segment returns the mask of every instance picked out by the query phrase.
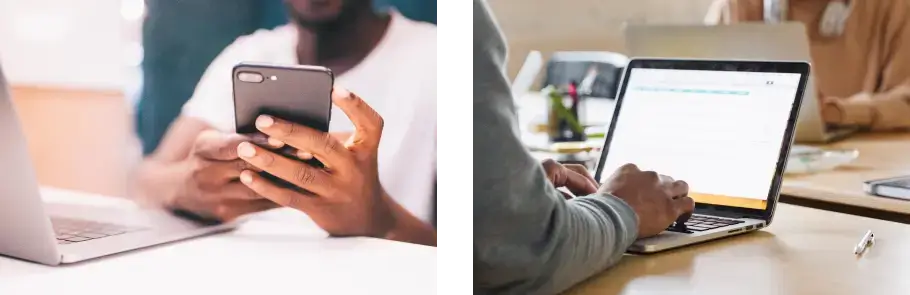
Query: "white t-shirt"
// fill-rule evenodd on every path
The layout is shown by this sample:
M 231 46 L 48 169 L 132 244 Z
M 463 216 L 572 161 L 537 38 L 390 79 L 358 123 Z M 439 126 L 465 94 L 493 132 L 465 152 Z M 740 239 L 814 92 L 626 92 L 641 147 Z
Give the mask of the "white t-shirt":
M 359 95 L 385 119 L 385 125 L 379 149 L 379 172 L 381 182 L 388 193 L 404 207 L 424 221 L 428 221 L 432 214 L 432 193 L 436 167 L 436 31 L 433 25 L 410 20 L 392 11 L 392 19 L 386 34 L 377 46 L 362 62 L 343 74 L 336 76 L 335 83 Z M 241 62 L 258 62 L 278 64 L 296 64 L 297 28 L 293 25 L 285 25 L 272 30 L 259 30 L 250 35 L 240 37 L 216 58 L 203 75 L 192 97 L 183 107 L 182 115 L 200 119 L 223 131 L 235 132 L 231 73 L 233 66 Z M 353 131 L 353 125 L 340 109 L 334 107 L 329 131 Z

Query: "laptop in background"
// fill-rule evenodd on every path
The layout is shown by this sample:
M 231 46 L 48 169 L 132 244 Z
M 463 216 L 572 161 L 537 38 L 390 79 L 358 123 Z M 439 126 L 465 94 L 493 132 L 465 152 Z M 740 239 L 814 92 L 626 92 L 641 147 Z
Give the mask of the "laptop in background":
M 237 223 L 228 223 L 212 225 L 184 219 L 162 210 L 123 210 L 78 205 L 44 204 L 35 172 L 28 153 L 27 143 L 11 98 L 6 79 L 0 65 L 0 139 L 0 163 L 4 163 L 4 169 L 0 169 L 0 228 L 0 254 L 49 265 L 67 264 L 131 250 L 232 229 Z
M 705 25 L 627 25 L 624 30 L 626 46 L 629 54 L 636 57 L 716 59 L 779 60 L 794 60 L 811 62 L 810 48 L 804 25 L 796 22 L 777 24 L 746 23 L 742 24 L 709 26 Z M 814 78 L 810 76 L 796 128 L 796 143 L 827 143 L 839 140 L 859 131 L 859 127 L 829 126 L 822 118 Z
M 625 71 L 612 119 L 594 177 L 599 183 L 624 164 L 632 163 L 645 171 L 655 171 L 687 182 L 690 189 L 688 195 L 696 201 L 695 213 L 687 222 L 672 225 L 661 234 L 636 241 L 628 251 L 639 253 L 652 253 L 761 229 L 771 224 L 778 199 L 783 176 L 794 134 L 795 124 L 809 75 L 809 64 L 804 62 L 731 61 L 699 60 L 633 59 Z

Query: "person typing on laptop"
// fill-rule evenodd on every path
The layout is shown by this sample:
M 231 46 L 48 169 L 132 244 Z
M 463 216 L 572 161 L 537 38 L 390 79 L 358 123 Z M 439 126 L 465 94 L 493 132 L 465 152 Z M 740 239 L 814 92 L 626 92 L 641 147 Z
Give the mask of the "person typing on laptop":
M 826 122 L 833 125 L 856 126 L 874 130 L 910 129 L 910 0 L 878 0 L 872 1 L 836 0 L 719 0 L 712 5 L 705 22 L 712 24 L 720 23 L 797 21 L 805 24 L 810 41 L 814 72 L 817 78 L 818 97 L 822 100 L 822 116 Z
M 681 216 L 685 217 L 694 210 L 694 202 L 689 196 L 687 183 L 653 172 L 639 170 L 635 165 L 623 165 L 595 192 L 596 183 L 585 174 L 551 163 L 542 165 L 534 159 L 520 141 L 514 105 L 509 85 L 504 74 L 505 43 L 485 1 L 474 0 L 473 103 L 474 169 L 473 174 L 474 230 L 474 289 L 476 294 L 504 293 L 509 294 L 556 294 L 617 263 L 627 249 L 636 239 L 659 234 Z M 578 196 L 567 200 L 557 186 L 564 186 Z

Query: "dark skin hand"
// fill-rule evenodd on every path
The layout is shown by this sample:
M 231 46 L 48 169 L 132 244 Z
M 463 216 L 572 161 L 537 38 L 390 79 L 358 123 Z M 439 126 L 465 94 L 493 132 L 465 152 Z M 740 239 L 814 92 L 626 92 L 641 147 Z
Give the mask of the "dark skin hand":
M 170 209 L 183 211 L 199 218 L 220 221 L 229 221 L 245 214 L 271 209 L 279 206 L 273 202 L 258 196 L 255 192 L 238 181 L 241 171 L 255 168 L 239 158 L 235 147 L 240 143 L 251 139 L 238 135 L 229 135 L 210 130 L 199 134 L 187 159 L 177 164 L 183 166 L 186 174 L 182 183 L 172 197 L 165 201 L 164 206 Z
M 576 164 L 561 164 L 551 159 L 541 162 L 547 177 L 556 188 L 567 188 L 572 194 L 560 191 L 566 199 L 570 199 L 576 196 L 583 196 L 592 194 L 597 192 L 597 183 L 591 175 L 585 166 Z
M 269 116 L 260 116 L 256 122 L 257 129 L 270 138 L 273 143 L 286 144 L 298 150 L 297 155 L 303 158 L 314 157 L 324 164 L 324 169 L 309 165 L 297 158 L 282 156 L 250 142 L 243 142 L 236 148 L 240 158 L 259 169 L 295 185 L 298 189 L 291 189 L 280 186 L 261 176 L 252 169 L 244 170 L 240 175 L 241 182 L 258 194 L 278 204 L 305 212 L 314 222 L 333 236 L 368 236 L 429 245 L 436 245 L 436 231 L 409 213 L 388 195 L 379 181 L 377 155 L 384 120 L 359 97 L 343 89 L 335 88 L 332 95 L 333 103 L 346 113 L 357 130 L 344 142 L 330 134 Z
M 618 169 L 605 183 L 598 192 L 612 195 L 625 201 L 636 213 L 639 223 L 638 238 L 644 238 L 654 236 L 662 232 L 675 222 L 685 222 L 694 211 L 695 201 L 688 194 L 689 188 L 687 183 L 652 171 L 642 171 L 636 166 L 632 164 L 626 164 Z

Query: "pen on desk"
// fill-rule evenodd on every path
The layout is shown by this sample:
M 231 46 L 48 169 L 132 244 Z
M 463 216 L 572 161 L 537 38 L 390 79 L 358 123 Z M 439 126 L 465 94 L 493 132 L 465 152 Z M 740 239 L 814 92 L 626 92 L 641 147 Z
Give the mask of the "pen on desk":
M 872 231 L 870 230 L 869 229 L 856 246 L 854 250 L 854 255 L 859 255 L 863 253 L 874 241 L 874 235 Z

